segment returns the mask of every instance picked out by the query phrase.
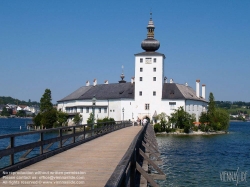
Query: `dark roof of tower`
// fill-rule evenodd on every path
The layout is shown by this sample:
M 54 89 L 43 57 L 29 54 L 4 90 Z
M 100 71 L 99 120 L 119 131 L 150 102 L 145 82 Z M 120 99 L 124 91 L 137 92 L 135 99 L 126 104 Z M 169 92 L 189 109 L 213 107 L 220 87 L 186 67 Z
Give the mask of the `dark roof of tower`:
M 148 52 L 151 51 L 151 52 L 154 51 L 158 50 L 160 46 L 160 42 L 158 40 L 154 39 L 154 31 L 155 27 L 152 19 L 152 13 L 150 13 L 151 16 L 149 21 L 148 24 L 147 28 L 148 32 L 147 33 L 147 37 L 146 39 L 142 41 L 141 45 L 142 49 L 143 49 Z
M 154 52 L 143 52 L 135 54 L 135 56 L 163 56 L 165 59 L 165 55 L 164 54 L 153 51 Z

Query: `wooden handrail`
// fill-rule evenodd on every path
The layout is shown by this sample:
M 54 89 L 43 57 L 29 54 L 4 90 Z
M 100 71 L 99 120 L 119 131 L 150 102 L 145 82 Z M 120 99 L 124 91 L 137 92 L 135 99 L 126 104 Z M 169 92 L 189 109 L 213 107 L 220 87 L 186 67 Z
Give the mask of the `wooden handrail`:
M 3 171 L 13 172 L 27 166 L 49 157 L 81 144 L 101 136 L 116 130 L 130 126 L 133 124 L 129 121 L 113 121 L 111 122 L 99 123 L 80 125 L 66 127 L 52 128 L 54 129 L 39 130 L 30 132 L 26 132 L 10 134 L 0 136 L 0 140 L 5 138 L 10 138 L 10 145 L 6 149 L 0 150 L 0 161 L 5 155 L 10 157 L 10 161 L 8 166 L 0 169 L 0 177 L 4 176 L 3 175 Z M 26 136 L 33 134 L 39 134 L 40 138 L 38 141 L 22 145 L 15 146 L 15 138 L 21 136 Z M 23 161 L 20 162 L 19 160 L 22 156 L 19 158 L 15 158 L 15 154 L 24 151 L 28 150 L 24 157 L 26 157 L 33 149 L 38 147 L 40 149 L 35 153 L 38 155 L 31 158 L 27 158 Z M 49 132 L 57 132 L 59 136 L 45 139 L 45 134 Z M 98 128 L 96 128 L 90 130 L 86 130 L 86 126 L 98 125 L 102 125 Z M 52 150 L 48 150 L 55 142 L 59 142 L 59 146 Z M 62 134 L 63 130 L 72 130 L 70 134 Z M 93 136 L 86 137 L 87 133 L 91 134 L 92 130 L 94 133 Z M 72 138 L 72 141 L 69 141 L 70 143 L 66 145 L 63 144 L 69 139 Z M 77 131 L 76 128 L 82 128 L 81 131 Z M 45 149 L 43 146 L 50 144 Z M 78 139 L 81 135 L 83 138 Z

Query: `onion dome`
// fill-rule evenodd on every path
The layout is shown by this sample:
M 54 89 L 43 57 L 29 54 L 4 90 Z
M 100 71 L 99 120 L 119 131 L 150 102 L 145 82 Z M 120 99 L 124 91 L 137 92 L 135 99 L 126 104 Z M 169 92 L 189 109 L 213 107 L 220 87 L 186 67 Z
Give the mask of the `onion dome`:
M 160 45 L 160 42 L 158 40 L 154 39 L 154 31 L 155 27 L 152 19 L 152 13 L 149 14 L 151 15 L 147 28 L 148 32 L 147 35 L 147 39 L 143 40 L 141 44 L 142 49 L 143 49 L 148 52 L 153 52 L 159 49 Z

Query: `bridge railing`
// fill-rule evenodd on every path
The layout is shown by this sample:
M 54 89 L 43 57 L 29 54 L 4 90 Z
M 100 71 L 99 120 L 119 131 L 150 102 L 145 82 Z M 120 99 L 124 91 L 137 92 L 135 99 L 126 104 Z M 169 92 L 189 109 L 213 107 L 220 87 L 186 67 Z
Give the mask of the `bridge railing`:
M 146 124 L 137 135 L 134 139 L 127 151 L 109 179 L 104 187 L 133 187 L 137 186 L 144 187 L 148 186 L 148 182 L 153 187 L 160 187 L 154 180 L 165 180 L 166 176 L 158 166 L 162 164 L 162 162 L 158 148 L 157 142 L 156 142 L 154 130 L 150 124 Z M 149 170 L 149 164 L 152 169 L 152 174 Z
M 42 160 L 59 153 L 91 140 L 106 134 L 132 125 L 131 121 L 111 121 L 113 122 L 108 122 L 89 124 L 79 125 L 48 129 L 33 131 L 12 134 L 2 135 L 0 137 L 0 144 L 7 146 L 7 148 L 1 148 L 0 153 L 0 178 L 4 175 L 4 171 L 9 172 L 13 172 Z

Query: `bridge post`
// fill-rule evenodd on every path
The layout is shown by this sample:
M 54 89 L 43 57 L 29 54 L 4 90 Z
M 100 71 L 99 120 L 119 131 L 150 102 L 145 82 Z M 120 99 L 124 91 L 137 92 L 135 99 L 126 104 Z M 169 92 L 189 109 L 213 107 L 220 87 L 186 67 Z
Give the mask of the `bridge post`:
M 14 148 L 14 144 L 15 138 L 16 137 L 12 136 L 10 138 L 10 148 Z M 11 154 L 10 157 L 10 165 L 14 165 L 14 154 Z
M 59 129 L 59 138 L 60 136 L 59 148 L 62 148 L 62 129 Z
M 41 132 L 40 135 L 40 139 L 41 143 L 42 143 L 44 139 L 43 134 L 43 132 Z M 43 153 L 43 145 L 41 145 L 40 148 L 40 155 L 44 154 Z
M 130 187 L 135 187 L 135 182 L 136 168 L 136 148 L 135 148 L 132 155 L 131 161 L 130 176 Z

